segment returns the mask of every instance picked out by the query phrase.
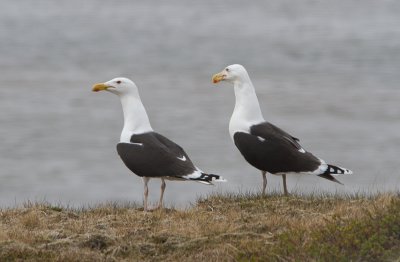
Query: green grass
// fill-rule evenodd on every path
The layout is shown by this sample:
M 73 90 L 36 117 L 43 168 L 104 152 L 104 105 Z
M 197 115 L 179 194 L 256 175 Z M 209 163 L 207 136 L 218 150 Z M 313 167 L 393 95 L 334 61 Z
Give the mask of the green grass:
M 22 208 L 0 210 L 0 261 L 28 260 L 33 261 L 92 261 L 96 260 L 117 261 L 283 261 L 392 261 L 400 258 L 400 194 L 380 194 L 373 196 L 362 195 L 344 196 L 318 194 L 312 195 L 293 195 L 286 197 L 276 194 L 265 197 L 252 194 L 226 194 L 214 195 L 201 199 L 191 208 L 184 210 L 169 209 L 145 213 L 136 205 L 119 205 L 114 203 L 88 208 L 75 209 L 43 203 L 29 203 Z

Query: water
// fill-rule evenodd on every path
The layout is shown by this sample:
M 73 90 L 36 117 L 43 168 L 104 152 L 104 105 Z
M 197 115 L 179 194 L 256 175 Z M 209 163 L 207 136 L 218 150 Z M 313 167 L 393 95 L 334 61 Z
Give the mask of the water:
M 165 198 L 167 205 L 187 206 L 199 196 L 224 191 L 259 192 L 261 181 L 260 172 L 249 166 L 237 151 L 228 135 L 228 122 L 234 106 L 233 88 L 225 83 L 214 87 L 210 80 L 211 76 L 230 63 L 240 63 L 246 66 L 256 88 L 265 118 L 301 139 L 303 146 L 327 161 L 352 169 L 356 175 L 340 178 L 345 187 L 316 177 L 288 177 L 289 191 L 306 192 L 318 191 L 347 193 L 398 190 L 400 186 L 398 167 L 400 150 L 400 15 L 400 3 L 396 1 L 331 1 L 303 0 L 294 2 L 289 0 L 257 1 L 202 1 L 191 3 L 182 0 L 168 1 L 57 1 L 3 0 L 0 9 L 0 158 L 0 206 L 14 206 L 29 200 L 40 200 L 77 206 L 107 201 L 142 201 L 142 181 L 125 168 L 116 153 L 115 147 L 122 127 L 122 113 L 118 99 L 109 93 L 91 93 L 91 84 L 120 76 L 129 77 L 137 83 L 153 127 L 185 148 L 195 163 L 204 170 L 223 175 L 230 182 L 211 187 L 195 183 L 169 182 L 167 186 Z M 280 177 L 269 176 L 268 190 L 282 190 Z M 159 194 L 159 182 L 152 179 L 150 193 L 153 203 Z

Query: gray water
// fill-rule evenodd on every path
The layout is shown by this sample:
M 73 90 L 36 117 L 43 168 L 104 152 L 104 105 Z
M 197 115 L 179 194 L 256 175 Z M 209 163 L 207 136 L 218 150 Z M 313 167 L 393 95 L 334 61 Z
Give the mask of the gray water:
M 327 161 L 354 170 L 354 176 L 340 177 L 345 187 L 317 177 L 288 176 L 288 190 L 298 192 L 336 192 L 343 193 L 389 191 L 398 190 L 400 186 L 399 161 L 400 149 L 400 2 L 379 0 L 349 1 L 288 0 L 252 1 L 100 1 L 2 0 L 0 11 L 0 202 L 0 206 L 14 206 L 30 200 L 81 206 L 108 201 L 142 201 L 142 179 L 130 173 L 120 160 L 115 149 L 122 126 L 122 114 L 118 98 L 108 93 L 91 93 L 91 85 L 118 76 L 130 77 L 137 84 L 154 129 L 180 144 L 202 170 L 223 175 L 229 182 L 212 187 L 190 182 L 168 182 L 165 197 L 167 205 L 187 206 L 200 196 L 215 192 L 259 192 L 261 180 L 260 173 L 245 162 L 231 141 L 228 132 L 228 122 L 234 106 L 233 88 L 227 84 L 213 86 L 210 77 L 230 63 L 240 63 L 246 66 L 256 88 L 265 118 L 300 138 L 304 147 Z M 268 190 L 281 191 L 281 177 L 269 176 Z M 158 199 L 160 182 L 152 179 L 150 195 L 153 202 Z

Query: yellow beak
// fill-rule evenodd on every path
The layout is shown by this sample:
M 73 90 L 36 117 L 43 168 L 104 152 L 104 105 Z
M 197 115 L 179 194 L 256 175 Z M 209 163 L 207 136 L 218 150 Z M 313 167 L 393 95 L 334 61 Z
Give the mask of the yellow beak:
M 222 72 L 215 74 L 212 78 L 213 83 L 217 83 L 225 79 L 226 75 Z
M 107 90 L 108 86 L 103 83 L 98 83 L 94 85 L 93 85 L 92 90 L 93 92 L 104 91 L 102 90 Z

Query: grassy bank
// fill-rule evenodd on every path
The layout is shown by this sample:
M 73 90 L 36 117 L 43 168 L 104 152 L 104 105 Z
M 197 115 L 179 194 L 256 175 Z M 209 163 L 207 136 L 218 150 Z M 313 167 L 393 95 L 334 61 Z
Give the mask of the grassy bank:
M 82 210 L 66 209 L 45 204 L 28 204 L 24 208 L 0 210 L 0 261 L 25 260 L 51 261 L 55 260 L 82 261 L 104 260 L 108 261 L 129 260 L 190 261 L 280 261 L 331 260 L 337 261 L 396 260 L 400 254 L 400 196 L 395 194 L 387 194 L 372 197 L 354 196 L 350 197 L 330 196 L 274 196 L 262 197 L 255 195 L 236 195 L 212 196 L 198 201 L 196 205 L 186 210 L 168 210 L 145 213 L 135 206 L 106 205 Z

